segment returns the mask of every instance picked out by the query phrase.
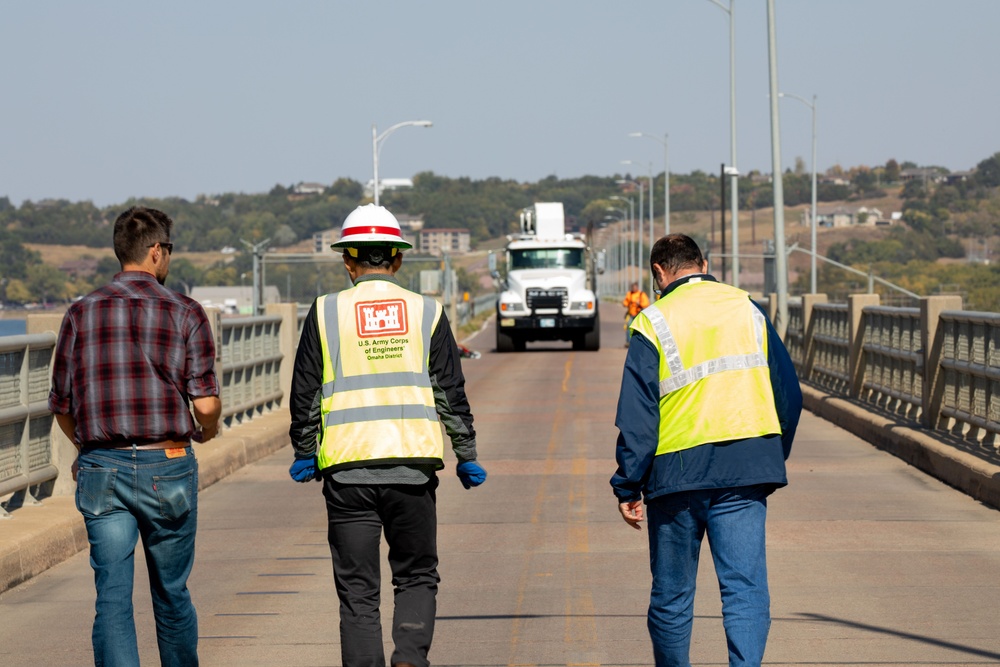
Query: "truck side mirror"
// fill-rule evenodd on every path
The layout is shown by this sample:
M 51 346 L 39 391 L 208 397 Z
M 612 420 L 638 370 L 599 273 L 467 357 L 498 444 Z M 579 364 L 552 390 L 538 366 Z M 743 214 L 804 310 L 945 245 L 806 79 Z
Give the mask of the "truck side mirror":
M 496 256 L 493 252 L 489 252 L 488 257 L 488 264 L 490 275 L 495 279 L 499 280 L 500 276 L 497 270 L 497 261 Z
M 606 250 L 603 249 L 598 251 L 596 259 L 596 269 L 598 274 L 603 274 L 606 269 Z

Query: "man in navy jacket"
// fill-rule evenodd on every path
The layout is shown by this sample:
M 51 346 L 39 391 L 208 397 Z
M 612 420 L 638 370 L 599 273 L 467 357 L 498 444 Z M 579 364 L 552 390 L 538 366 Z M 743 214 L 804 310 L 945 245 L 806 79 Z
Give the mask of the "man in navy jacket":
M 794 367 L 785 347 L 758 305 L 705 272 L 708 267 L 693 239 L 677 233 L 660 239 L 651 250 L 651 266 L 662 296 L 633 323 L 633 338 L 626 357 L 616 421 L 619 431 L 616 454 L 618 468 L 611 481 L 624 520 L 635 529 L 648 517 L 651 568 L 653 583 L 648 620 L 657 665 L 687 665 L 698 558 L 702 538 L 707 532 L 719 580 L 731 666 L 761 664 L 770 622 L 764 540 L 767 495 L 787 484 L 785 467 L 799 419 L 803 399 Z M 730 404 L 686 403 L 680 414 L 661 405 L 685 391 L 700 397 L 699 383 L 730 381 L 725 373 L 737 374 L 746 370 L 718 372 L 718 359 L 700 369 L 677 369 L 673 384 L 662 377 L 661 356 L 675 353 L 673 362 L 664 356 L 663 368 L 685 356 L 685 349 L 664 350 L 673 343 L 667 322 L 672 322 L 677 343 L 689 346 L 728 335 L 745 322 L 756 321 L 762 343 L 756 383 L 769 388 L 773 396 L 748 395 Z M 739 410 L 750 405 L 775 410 L 773 432 L 715 442 L 687 443 L 675 450 L 665 444 L 682 432 L 724 432 Z M 724 291 L 729 310 L 712 311 L 713 298 Z M 670 423 L 661 423 L 663 414 L 679 415 Z M 687 385 L 677 379 L 690 374 Z M 674 393 L 663 388 L 681 385 Z

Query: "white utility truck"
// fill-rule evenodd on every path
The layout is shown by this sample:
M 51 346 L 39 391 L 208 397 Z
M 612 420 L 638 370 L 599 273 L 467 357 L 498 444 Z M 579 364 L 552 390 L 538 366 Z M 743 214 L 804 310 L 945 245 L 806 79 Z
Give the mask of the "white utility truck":
M 491 273 L 501 288 L 497 305 L 496 348 L 498 352 L 523 351 L 527 341 L 571 340 L 574 349 L 597 351 L 600 346 L 600 327 L 596 289 L 596 273 L 603 271 L 603 253 L 593 253 L 584 234 L 566 233 L 563 203 L 537 203 L 521 212 L 519 235 L 509 235 L 505 253 L 507 273 L 503 279 L 498 271 L 496 254 L 489 255 Z

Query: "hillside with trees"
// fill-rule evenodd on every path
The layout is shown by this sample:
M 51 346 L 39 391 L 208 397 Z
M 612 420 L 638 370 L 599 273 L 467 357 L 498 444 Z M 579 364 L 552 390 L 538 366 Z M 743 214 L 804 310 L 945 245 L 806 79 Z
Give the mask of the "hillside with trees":
M 131 200 L 100 209 L 88 201 L 47 200 L 16 205 L 0 196 L 0 298 L 9 303 L 66 302 L 107 281 L 119 268 L 109 252 L 113 219 L 128 206 L 142 204 L 163 209 L 173 217 L 175 253 L 169 284 L 182 292 L 200 284 L 240 285 L 252 264 L 242 241 L 254 243 L 267 239 L 274 250 L 307 246 L 314 233 L 337 227 L 358 204 L 366 201 L 361 183 L 341 177 L 318 194 L 301 194 L 294 185 L 275 185 L 267 194 L 230 193 L 198 196 L 193 202 L 179 198 Z M 944 287 L 960 285 L 971 309 L 1000 310 L 1000 290 L 995 267 L 985 262 L 1000 233 L 1000 157 L 998 153 L 980 162 L 968 178 L 948 179 L 947 169 L 924 167 L 924 179 L 901 180 L 916 164 L 891 160 L 879 167 L 831 168 L 820 182 L 817 199 L 822 203 L 862 201 L 897 192 L 902 199 L 902 221 L 877 238 L 849 238 L 826 249 L 831 260 L 876 270 L 879 275 L 921 294 L 939 293 Z M 536 201 L 562 201 L 571 226 L 604 225 L 613 197 L 632 192 L 644 176 L 627 174 L 560 179 L 552 175 L 532 184 L 502 179 L 449 178 L 426 171 L 415 176 L 413 189 L 386 191 L 380 201 L 395 213 L 422 217 L 426 228 L 469 228 L 474 248 L 515 230 L 518 211 Z M 670 174 L 671 210 L 678 231 L 688 231 L 679 223 L 724 209 L 718 173 Z M 289 265 L 268 269 L 268 280 L 295 299 L 306 300 L 318 290 L 330 288 L 316 266 Z M 742 222 L 773 206 L 773 192 L 768 175 L 752 172 L 740 180 L 739 203 Z M 799 159 L 782 177 L 786 208 L 808 204 L 812 179 Z M 45 261 L 45 246 L 81 245 L 80 261 L 56 266 Z M 823 267 L 822 284 L 831 295 L 854 288 L 855 279 L 848 279 L 839 269 Z M 206 264 L 189 260 L 185 255 L 217 253 L 226 247 L 237 251 Z M 656 211 L 663 211 L 663 173 L 652 178 Z M 798 294 L 809 288 L 801 275 L 793 288 Z M 693 227 L 691 233 L 704 241 L 708 233 Z M 475 281 L 465 276 L 465 288 L 477 290 Z

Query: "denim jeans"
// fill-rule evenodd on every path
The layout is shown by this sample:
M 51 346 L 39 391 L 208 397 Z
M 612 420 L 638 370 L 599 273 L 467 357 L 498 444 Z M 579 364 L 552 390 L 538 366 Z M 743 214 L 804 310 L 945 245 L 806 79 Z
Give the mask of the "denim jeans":
M 770 625 L 770 602 L 767 579 L 765 541 L 766 498 L 774 487 L 763 485 L 675 493 L 652 500 L 647 505 L 650 556 L 653 584 L 647 620 L 657 667 L 690 667 L 689 653 L 698 562 L 702 538 L 707 533 L 721 592 L 723 619 L 731 666 L 761 665 Z
M 394 590 L 394 607 L 392 636 L 395 647 L 390 659 L 391 664 L 405 662 L 420 667 L 429 665 L 427 658 L 433 636 L 439 578 L 436 536 L 436 489 L 438 482 L 436 477 L 424 485 L 344 485 L 325 477 L 324 488 L 329 520 L 328 536 L 334 563 L 334 578 L 340 605 L 340 631 L 342 650 L 342 662 L 345 667 L 385 667 L 380 614 L 380 543 L 383 530 L 389 549 L 388 557 Z
M 192 449 L 188 446 L 183 457 L 168 458 L 165 450 L 142 450 L 84 449 L 79 457 L 76 503 L 84 518 L 90 544 L 90 561 L 95 573 L 96 609 L 92 638 L 96 666 L 139 666 L 139 659 L 132 603 L 135 547 L 141 535 L 147 565 L 161 665 L 165 667 L 189 667 L 197 665 L 197 616 L 186 584 L 193 565 L 197 514 L 197 463 Z

